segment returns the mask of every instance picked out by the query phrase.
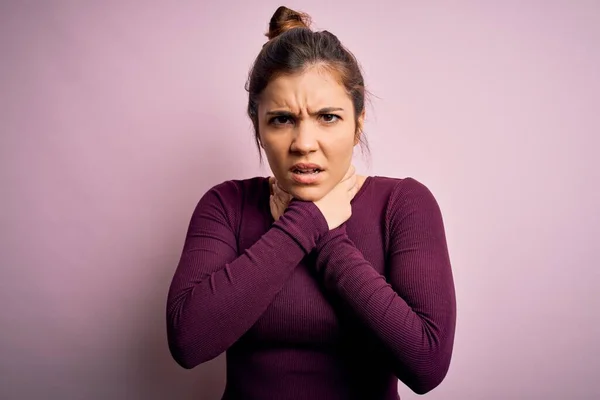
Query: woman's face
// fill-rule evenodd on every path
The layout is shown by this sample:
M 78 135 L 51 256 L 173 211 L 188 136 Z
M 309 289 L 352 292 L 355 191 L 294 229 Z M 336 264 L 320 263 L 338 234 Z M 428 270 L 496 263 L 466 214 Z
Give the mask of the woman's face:
M 353 104 L 350 97 L 334 75 L 324 68 L 312 67 L 301 73 L 292 75 L 281 75 L 270 82 L 261 95 L 258 110 L 258 124 L 260 141 L 274 175 L 281 187 L 295 197 L 307 201 L 316 201 L 323 197 L 343 178 L 351 164 L 354 146 L 358 143 Z M 362 125 L 362 114 L 358 123 Z

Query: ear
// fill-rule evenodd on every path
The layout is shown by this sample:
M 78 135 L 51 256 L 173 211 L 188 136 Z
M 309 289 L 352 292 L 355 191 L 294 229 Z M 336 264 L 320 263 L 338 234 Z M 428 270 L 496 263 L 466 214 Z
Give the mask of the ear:
M 365 114 L 366 110 L 364 108 L 357 120 L 355 138 L 354 145 L 355 145 L 359 144 L 361 136 L 363 131 L 365 118 Z

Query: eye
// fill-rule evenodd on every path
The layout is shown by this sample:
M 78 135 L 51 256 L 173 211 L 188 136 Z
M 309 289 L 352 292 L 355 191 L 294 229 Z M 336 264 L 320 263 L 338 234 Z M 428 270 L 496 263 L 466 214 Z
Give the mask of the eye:
M 341 119 L 338 115 L 332 114 L 323 114 L 319 117 L 327 124 L 331 124 L 336 122 Z
M 287 116 L 277 116 L 275 117 L 274 117 L 269 120 L 269 124 L 274 125 L 286 125 L 292 123 L 293 123 L 293 119 L 291 117 Z

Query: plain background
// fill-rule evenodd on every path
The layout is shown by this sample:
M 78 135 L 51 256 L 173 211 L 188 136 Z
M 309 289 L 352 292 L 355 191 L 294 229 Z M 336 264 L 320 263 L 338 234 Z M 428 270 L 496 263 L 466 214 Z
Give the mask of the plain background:
M 280 3 L 272 1 L 1 1 L 0 5 L 0 303 L 0 399 L 219 399 L 224 383 L 224 357 L 186 372 L 171 360 L 166 345 L 164 306 L 168 286 L 177 262 L 191 213 L 202 193 L 219 182 L 270 173 L 258 160 L 249 119 L 245 117 L 247 71 L 265 40 L 267 21 Z M 459 310 L 455 352 L 448 378 L 426 399 L 600 399 L 600 322 L 599 299 L 600 199 L 600 1 L 326 1 L 309 0 L 285 4 L 311 13 L 317 28 L 333 31 L 360 60 L 372 98 L 366 129 L 373 149 L 370 160 L 356 153 L 361 173 L 399 177 L 412 176 L 429 186 L 437 198 L 444 214 L 456 283 Z M 418 398 L 401 384 L 402 399 Z

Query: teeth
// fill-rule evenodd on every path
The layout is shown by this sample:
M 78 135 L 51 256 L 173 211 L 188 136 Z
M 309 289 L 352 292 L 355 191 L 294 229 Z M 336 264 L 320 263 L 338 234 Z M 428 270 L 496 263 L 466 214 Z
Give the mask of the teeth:
M 293 171 L 296 173 L 308 174 L 311 173 L 317 173 L 321 171 L 318 169 L 310 169 L 306 170 L 296 169 Z

